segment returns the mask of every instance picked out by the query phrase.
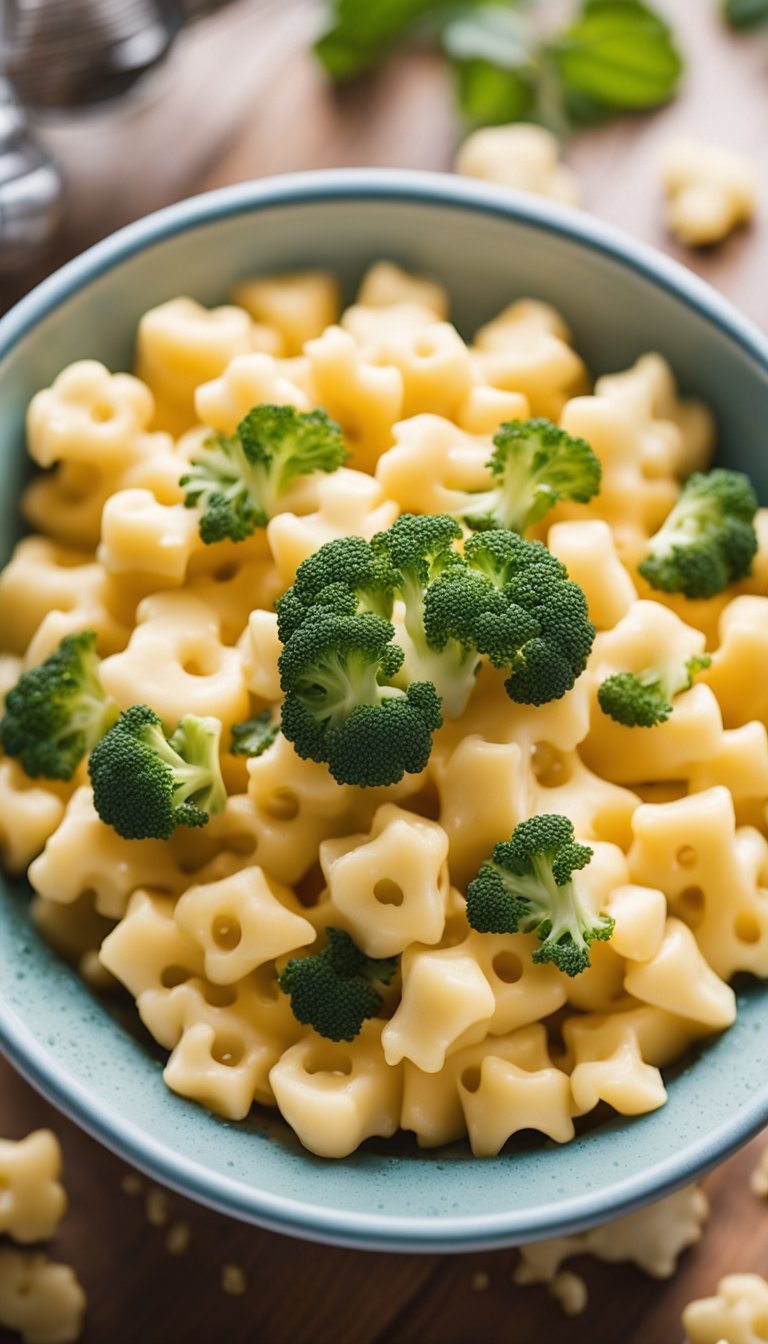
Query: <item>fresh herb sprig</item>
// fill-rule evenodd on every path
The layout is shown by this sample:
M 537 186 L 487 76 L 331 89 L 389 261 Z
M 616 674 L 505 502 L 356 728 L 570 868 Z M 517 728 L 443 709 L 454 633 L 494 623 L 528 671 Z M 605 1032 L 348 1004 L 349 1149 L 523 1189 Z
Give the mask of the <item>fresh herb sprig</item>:
M 333 80 L 342 83 L 377 68 L 405 39 L 424 37 L 441 48 L 454 72 L 460 108 L 467 122 L 477 126 L 528 120 L 540 122 L 563 136 L 574 125 L 604 120 L 626 111 L 643 111 L 663 104 L 674 95 L 683 67 L 669 25 L 643 0 L 582 0 L 571 22 L 555 34 L 543 34 L 532 14 L 522 13 L 514 0 L 482 0 L 457 4 L 451 0 L 334 0 L 332 25 L 315 46 L 317 54 Z M 729 5 L 755 6 L 768 0 L 728 0 Z

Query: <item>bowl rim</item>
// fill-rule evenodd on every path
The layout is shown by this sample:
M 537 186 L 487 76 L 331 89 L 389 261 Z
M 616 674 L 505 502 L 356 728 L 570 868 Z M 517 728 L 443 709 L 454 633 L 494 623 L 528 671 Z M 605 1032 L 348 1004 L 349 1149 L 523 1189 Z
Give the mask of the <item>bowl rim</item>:
M 19 1072 L 54 1105 L 105 1146 L 161 1183 L 220 1212 L 283 1234 L 356 1249 L 426 1253 L 494 1249 L 551 1236 L 571 1233 L 640 1207 L 651 1199 L 658 1199 L 698 1177 L 739 1148 L 768 1121 L 768 1087 L 713 1130 L 637 1174 L 534 1212 L 411 1217 L 337 1210 L 265 1192 L 204 1167 L 155 1140 L 152 1133 L 114 1111 L 95 1112 L 89 1089 L 72 1079 L 53 1054 L 37 1057 L 35 1038 L 22 1018 L 0 998 L 0 1047 Z M 48 314 L 98 277 L 148 247 L 206 224 L 265 209 L 344 200 L 384 200 L 457 208 L 521 223 L 577 242 L 622 264 L 676 297 L 722 331 L 768 373 L 768 339 L 727 300 L 680 263 L 614 228 L 573 208 L 521 193 L 448 174 L 391 169 L 329 169 L 244 182 L 183 200 L 125 226 L 70 261 L 38 285 L 0 319 L 0 361 Z

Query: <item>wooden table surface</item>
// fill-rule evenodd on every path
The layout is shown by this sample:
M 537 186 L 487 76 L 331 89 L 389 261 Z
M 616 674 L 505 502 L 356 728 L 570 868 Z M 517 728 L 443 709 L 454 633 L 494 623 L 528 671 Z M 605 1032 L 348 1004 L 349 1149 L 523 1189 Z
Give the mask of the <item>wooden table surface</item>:
M 566 1320 L 543 1289 L 513 1286 L 514 1251 L 459 1257 L 357 1253 L 303 1244 L 234 1223 L 171 1195 L 166 1225 L 154 1225 L 146 1216 L 147 1181 L 137 1195 L 122 1190 L 128 1168 L 58 1115 L 0 1060 L 0 1134 L 18 1138 L 31 1127 L 50 1124 L 62 1137 L 70 1208 L 52 1251 L 75 1267 L 89 1295 L 85 1344 L 219 1344 L 465 1344 L 471 1340 L 527 1344 L 680 1344 L 680 1311 L 687 1300 L 709 1293 L 722 1273 L 751 1270 L 768 1274 L 768 1209 L 749 1192 L 748 1177 L 762 1143 L 758 1140 L 706 1180 L 713 1214 L 701 1244 L 684 1255 L 676 1278 L 660 1284 L 631 1267 L 574 1262 L 589 1283 L 590 1307 L 580 1318 Z M 447 82 L 440 65 L 423 52 L 400 59 L 363 88 L 333 97 L 305 49 L 318 23 L 315 0 L 244 0 L 182 36 L 170 66 L 155 78 L 143 98 L 113 112 L 43 127 L 42 134 L 64 163 L 70 183 L 66 226 L 43 271 L 129 219 L 188 194 L 254 176 L 312 167 L 378 164 L 447 170 L 459 134 Z M 763 326 L 768 327 L 768 203 L 763 203 L 764 221 L 717 250 L 694 256 L 670 244 L 662 229 L 656 158 L 667 135 L 684 130 L 752 152 L 768 178 L 768 38 L 730 36 L 717 20 L 715 0 L 665 0 L 689 64 L 683 96 L 670 108 L 643 119 L 630 119 L 574 138 L 568 155 L 582 182 L 585 208 L 678 256 L 718 287 Z M 165 1246 L 168 1227 L 182 1219 L 192 1234 L 187 1254 L 172 1257 Z M 246 1289 L 239 1297 L 223 1293 L 220 1277 L 226 1263 L 244 1270 Z M 5 305 L 35 279 L 30 273 L 0 285 L 0 304 Z M 484 1292 L 472 1286 L 479 1269 L 490 1277 Z

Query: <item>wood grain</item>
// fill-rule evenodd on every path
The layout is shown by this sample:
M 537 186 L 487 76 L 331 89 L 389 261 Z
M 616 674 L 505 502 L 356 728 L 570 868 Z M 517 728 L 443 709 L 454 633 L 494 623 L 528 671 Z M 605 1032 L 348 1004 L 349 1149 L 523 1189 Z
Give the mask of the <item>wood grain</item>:
M 90 1296 L 85 1344 L 219 1344 L 461 1344 L 488 1340 L 529 1344 L 680 1344 L 680 1312 L 687 1299 L 708 1293 L 723 1272 L 768 1269 L 768 1210 L 747 1189 L 760 1140 L 707 1179 L 713 1214 L 703 1242 L 684 1256 L 676 1279 L 658 1284 L 631 1267 L 583 1263 L 592 1305 L 583 1317 L 567 1321 L 542 1288 L 515 1288 L 511 1278 L 515 1252 L 456 1257 L 382 1255 L 311 1246 L 243 1226 L 170 1195 L 171 1221 L 188 1221 L 192 1237 L 188 1254 L 173 1258 L 164 1247 L 167 1230 L 147 1222 L 144 1193 L 132 1196 L 120 1189 L 125 1166 L 63 1119 L 0 1061 L 0 1133 L 16 1138 L 38 1124 L 52 1125 L 62 1137 L 71 1207 L 52 1251 L 75 1266 Z M 40 132 L 66 165 L 70 202 L 65 230 L 38 275 L 122 223 L 188 194 L 250 177 L 311 167 L 377 164 L 447 170 L 459 135 L 448 82 L 441 65 L 425 52 L 409 53 L 360 88 L 333 95 L 305 49 L 318 23 L 316 0 L 243 1 L 181 37 L 173 62 L 141 99 L 101 117 L 42 127 Z M 626 120 L 575 138 L 568 153 L 582 183 L 585 208 L 680 257 L 768 328 L 768 260 L 765 223 L 738 235 L 717 251 L 693 255 L 670 244 L 663 231 L 656 163 L 661 143 L 672 133 L 700 134 L 750 151 L 768 175 L 768 39 L 729 36 L 717 20 L 715 0 L 666 0 L 689 64 L 685 90 L 678 102 L 652 117 Z M 222 1293 L 221 1269 L 227 1262 L 244 1268 L 248 1290 L 238 1298 Z M 0 303 L 6 304 L 36 277 L 17 274 L 0 288 Z M 472 1277 L 479 1268 L 491 1277 L 486 1292 L 472 1291 Z

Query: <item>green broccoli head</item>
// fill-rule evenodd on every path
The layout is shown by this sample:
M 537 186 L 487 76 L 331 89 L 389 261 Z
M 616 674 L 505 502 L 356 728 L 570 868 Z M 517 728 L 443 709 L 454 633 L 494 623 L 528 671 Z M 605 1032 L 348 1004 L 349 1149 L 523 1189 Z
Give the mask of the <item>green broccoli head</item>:
M 432 684 L 412 683 L 404 690 L 388 684 L 401 668 L 403 651 L 391 641 L 395 631 L 389 623 L 369 612 L 347 616 L 327 607 L 315 607 L 286 642 L 278 661 L 285 698 L 282 708 L 282 731 L 300 756 L 328 764 L 331 774 L 340 783 L 374 787 L 397 783 L 405 773 L 418 773 L 425 767 L 431 753 L 432 733 L 442 723 L 439 699 Z
M 236 542 L 243 541 L 279 511 L 284 494 L 297 478 L 317 472 L 333 473 L 347 458 L 340 427 L 320 408 L 303 414 L 293 407 L 262 404 L 252 409 L 240 423 L 234 435 L 211 434 L 190 462 L 191 469 L 179 481 L 185 492 L 185 505 L 201 509 L 199 529 L 202 540 L 210 544 L 226 538 Z
M 358 1035 L 365 1020 L 376 1016 L 381 1009 L 383 998 L 377 985 L 389 985 L 397 971 L 398 958 L 375 959 L 366 957 L 346 931 L 330 926 L 325 931 L 329 942 L 321 951 L 290 960 L 278 976 L 280 988 L 290 996 L 292 1012 L 298 1021 L 313 1028 L 319 1035 L 334 1041 L 351 1041 Z
M 440 574 L 447 569 L 460 563 L 460 558 L 454 548 L 454 543 L 461 538 L 462 532 L 458 523 L 447 515 L 422 515 L 404 514 L 397 519 L 388 530 L 373 537 L 372 546 L 374 553 L 385 556 L 398 576 L 397 583 L 402 595 L 407 602 L 406 590 L 412 588 L 418 594 Z
M 159 716 L 147 705 L 136 705 L 125 711 L 92 751 L 89 764 L 95 807 L 101 819 L 127 839 L 168 839 L 179 825 L 193 827 L 204 826 L 211 816 L 224 810 L 226 793 L 220 771 L 219 752 L 221 725 L 217 718 L 184 715 L 170 739 L 165 736 Z
M 462 520 L 473 530 L 508 529 L 520 534 L 544 517 L 559 500 L 570 500 L 584 504 L 600 491 L 602 464 L 586 440 L 572 436 L 543 417 L 503 423 L 493 439 L 495 449 L 487 465 L 496 481 L 494 488 L 470 496 L 468 505 L 461 514 Z
M 4 717 L 0 721 L 0 743 L 7 755 L 18 758 L 27 776 L 70 780 L 81 760 L 116 720 L 119 712 L 114 702 L 107 697 L 98 677 L 99 661 L 95 651 L 96 633 L 87 631 L 64 637 L 55 651 L 38 666 L 23 674 L 6 697 Z
M 233 725 L 231 730 L 230 751 L 233 755 L 244 755 L 248 757 L 257 757 L 264 753 L 274 742 L 280 731 L 279 723 L 275 723 L 271 709 L 267 709 L 248 719 Z
M 652 727 L 666 721 L 673 712 L 672 700 L 684 690 L 690 689 L 696 674 L 710 665 L 712 659 L 707 655 L 695 655 L 683 663 L 647 668 L 637 673 L 624 672 L 609 676 L 598 688 L 598 700 L 601 710 L 618 723 L 630 727 Z
M 668 592 L 678 592 L 691 599 L 712 597 L 750 573 L 753 558 L 757 550 L 757 539 L 754 522 L 758 501 L 748 477 L 742 473 L 716 468 L 708 473 L 695 473 L 688 478 L 675 505 L 660 529 L 650 540 L 648 554 L 638 567 L 640 573 L 653 588 Z
M 293 584 L 276 602 L 279 638 L 284 643 L 303 622 L 309 612 L 319 604 L 348 615 L 369 611 L 388 621 L 392 614 L 395 576 L 385 557 L 375 555 L 369 543 L 360 537 L 353 536 L 330 541 L 300 564 Z
M 510 933 L 535 931 L 541 944 L 533 954 L 533 962 L 540 963 L 551 962 L 572 978 L 590 966 L 589 947 L 593 942 L 609 940 L 615 923 L 606 915 L 594 916 L 579 892 L 572 874 L 588 865 L 593 855 L 592 849 L 575 841 L 573 826 L 568 818 L 555 814 L 540 814 L 518 824 L 510 840 L 495 845 L 490 862 L 484 863 L 467 889 L 467 914 L 470 925 L 481 933 Z
M 572 687 L 586 665 L 595 635 L 583 590 L 568 578 L 566 569 L 541 543 L 527 541 L 511 531 L 497 530 L 472 535 L 465 544 L 464 567 L 448 570 L 431 586 L 425 601 L 424 625 L 428 642 L 437 647 L 452 639 L 487 656 L 495 667 L 510 669 L 505 685 L 509 697 L 519 703 L 538 705 L 560 698 Z

